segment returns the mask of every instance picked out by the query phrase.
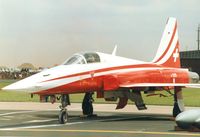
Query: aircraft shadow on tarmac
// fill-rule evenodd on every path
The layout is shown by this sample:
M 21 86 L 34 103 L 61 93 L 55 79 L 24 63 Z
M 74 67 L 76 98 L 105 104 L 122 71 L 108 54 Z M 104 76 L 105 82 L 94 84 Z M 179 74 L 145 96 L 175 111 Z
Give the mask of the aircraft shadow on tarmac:
M 107 122 L 132 121 L 154 121 L 172 121 L 170 115 L 164 115 L 146 114 L 131 114 L 133 113 L 128 114 L 116 113 L 104 113 L 100 112 L 102 113 L 97 113 L 97 116 L 91 117 L 81 117 L 81 113 L 75 113 L 77 114 L 71 113 L 69 116 L 69 123 L 78 122 L 100 122 Z M 21 123 L 11 122 L 5 125 L 1 126 L 0 127 L 1 128 L 10 128 L 21 127 L 34 126 L 45 125 L 58 124 L 58 122 L 57 113 L 50 113 L 43 112 L 35 114 L 30 114 L 34 116 L 33 119 L 29 119 L 30 121 L 34 119 L 39 119 L 42 121 L 34 122 L 25 122 L 25 119 L 20 119 L 22 120 Z M 49 121 L 46 119 L 50 119 Z M 48 121 L 45 121 L 46 120 Z
M 100 122 L 104 122 L 119 121 L 131 121 L 129 120 L 136 121 L 172 121 L 172 116 L 168 115 L 149 114 L 119 114 L 107 115 L 105 116 L 100 114 L 96 116 L 92 117 L 82 117 L 80 112 L 80 114 L 76 115 L 69 115 L 69 119 L 73 121 L 84 121 L 88 120 L 86 121 L 95 120 L 103 120 Z M 49 114 L 48 115 L 44 114 L 39 114 L 35 116 L 38 116 L 36 117 L 45 118 L 53 118 L 57 119 L 57 115 L 53 115 Z
M 110 118 L 102 116 L 99 117 L 103 119 L 101 120 L 105 119 L 106 120 L 101 122 L 107 122 L 122 121 L 172 121 L 170 116 L 168 115 L 160 115 L 144 114 L 121 114 L 119 115 L 109 116 Z M 118 118 L 120 119 L 117 119 Z

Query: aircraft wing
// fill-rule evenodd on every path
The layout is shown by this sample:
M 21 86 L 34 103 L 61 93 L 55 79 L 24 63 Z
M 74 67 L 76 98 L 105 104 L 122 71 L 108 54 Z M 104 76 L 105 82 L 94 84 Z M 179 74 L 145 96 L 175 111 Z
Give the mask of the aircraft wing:
M 118 86 L 123 87 L 129 88 L 134 87 L 170 87 L 179 86 L 189 88 L 200 88 L 200 84 L 196 83 L 197 84 L 189 83 L 137 83 L 133 84 L 121 84 Z

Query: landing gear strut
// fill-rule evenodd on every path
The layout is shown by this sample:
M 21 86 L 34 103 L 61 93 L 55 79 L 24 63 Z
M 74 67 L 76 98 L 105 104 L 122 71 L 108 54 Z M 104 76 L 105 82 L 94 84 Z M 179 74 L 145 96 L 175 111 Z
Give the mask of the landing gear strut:
M 66 109 L 67 105 L 70 105 L 69 95 L 68 94 L 64 94 L 62 95 L 61 96 L 61 105 L 59 106 L 61 110 L 60 109 L 59 118 L 58 119 L 60 124 L 65 124 L 68 120 L 68 116 L 67 107 Z
M 182 91 L 181 87 L 174 87 L 174 104 L 173 113 L 173 117 L 175 117 L 180 113 L 184 111 L 184 105 L 183 100 Z
M 82 104 L 82 109 L 83 115 L 90 116 L 94 115 L 93 114 L 93 107 L 92 102 L 93 104 L 94 100 L 92 97 L 93 93 L 92 92 L 89 92 L 85 93 L 85 94 Z

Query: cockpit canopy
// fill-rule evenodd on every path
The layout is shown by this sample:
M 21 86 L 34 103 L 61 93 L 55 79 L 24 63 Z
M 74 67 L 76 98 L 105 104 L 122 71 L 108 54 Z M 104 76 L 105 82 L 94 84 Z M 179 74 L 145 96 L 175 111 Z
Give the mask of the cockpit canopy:
M 81 53 L 75 54 L 64 62 L 63 64 L 65 65 L 76 64 L 84 64 L 95 63 L 100 62 L 100 58 L 98 54 L 94 52 L 90 53 Z

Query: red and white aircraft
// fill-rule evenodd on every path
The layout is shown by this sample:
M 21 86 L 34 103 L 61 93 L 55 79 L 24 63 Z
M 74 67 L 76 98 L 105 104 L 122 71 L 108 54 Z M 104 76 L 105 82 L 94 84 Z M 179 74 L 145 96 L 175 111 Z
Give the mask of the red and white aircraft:
M 61 110 L 59 116 L 59 122 L 64 124 L 67 120 L 67 113 L 66 106 L 70 104 L 69 94 L 82 93 L 86 93 L 82 106 L 83 113 L 87 115 L 93 114 L 92 102 L 91 101 L 92 95 L 89 93 L 96 92 L 98 98 L 103 98 L 108 101 L 119 101 L 116 109 L 120 109 L 126 106 L 128 99 L 135 102 L 136 105 L 139 110 L 146 108 L 141 95 L 141 90 L 148 94 L 157 91 L 165 90 L 169 92 L 172 89 L 174 89 L 174 96 L 175 100 L 173 114 L 175 116 L 179 113 L 184 110 L 183 98 L 181 89 L 188 87 L 200 87 L 198 74 L 194 72 L 189 72 L 188 69 L 184 69 L 180 68 L 180 57 L 179 53 L 180 47 L 177 28 L 177 20 L 171 17 L 168 20 L 156 55 L 152 62 L 147 62 L 116 56 L 116 47 L 112 54 L 108 54 L 97 52 L 87 52 L 75 54 L 61 65 L 51 68 L 24 79 L 3 88 L 3 90 L 11 90 L 26 91 L 32 94 L 39 94 L 42 100 L 49 95 L 53 103 L 57 99 L 61 99 Z

